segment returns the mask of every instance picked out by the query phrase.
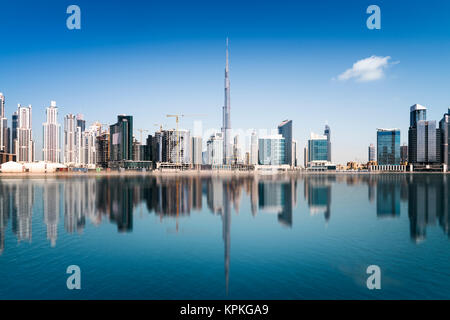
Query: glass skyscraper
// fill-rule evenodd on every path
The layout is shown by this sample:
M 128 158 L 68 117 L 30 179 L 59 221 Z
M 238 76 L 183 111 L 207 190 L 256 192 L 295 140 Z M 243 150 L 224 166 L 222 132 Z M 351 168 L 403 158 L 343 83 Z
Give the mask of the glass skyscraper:
M 292 120 L 284 120 L 278 127 L 278 133 L 280 134 L 284 137 L 285 141 L 285 164 L 287 164 L 291 166 L 294 166 L 294 160 L 292 144 L 293 144 L 292 129 Z
M 286 140 L 282 135 L 278 134 L 279 135 L 274 135 L 263 137 L 259 139 L 259 164 L 264 165 L 279 165 L 286 164 L 285 153 L 285 146 Z
M 378 129 L 377 134 L 377 157 L 378 165 L 399 165 L 401 161 L 400 152 L 400 129 Z
M 308 162 L 317 161 L 329 161 L 329 144 L 328 137 L 325 135 L 319 135 L 312 133 L 311 136 L 310 140 L 308 140 Z

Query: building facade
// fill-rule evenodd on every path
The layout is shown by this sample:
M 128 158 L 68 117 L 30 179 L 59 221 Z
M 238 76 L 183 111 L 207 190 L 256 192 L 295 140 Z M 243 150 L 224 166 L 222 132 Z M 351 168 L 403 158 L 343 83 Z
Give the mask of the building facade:
M 43 125 L 43 161 L 50 162 L 59 163 L 61 159 L 60 134 L 60 125 L 58 122 L 58 109 L 55 101 L 51 101 L 50 106 L 46 108 L 46 121 Z
M 293 144 L 292 127 L 292 120 L 284 120 L 278 127 L 278 134 L 280 134 L 285 140 L 285 163 L 282 164 L 287 164 L 292 167 L 295 165 L 294 162 L 295 157 L 294 157 L 292 145 Z
M 368 148 L 368 162 L 375 162 L 376 160 L 376 149 L 374 145 L 372 144 L 370 144 Z
M 450 141 L 450 107 L 447 114 L 444 114 L 443 119 L 440 121 L 439 126 L 441 134 L 441 162 L 447 166 L 447 169 L 449 165 L 450 167 L 450 151 L 449 147 Z
M 132 160 L 133 152 L 133 117 L 125 115 L 119 115 L 118 118 L 117 123 L 110 126 L 110 161 L 114 162 L 128 160 Z
M 286 153 L 285 149 L 286 139 L 280 134 L 272 135 L 259 138 L 258 146 L 259 154 L 259 165 L 281 165 L 286 164 Z
M 308 159 L 308 164 L 315 161 L 328 162 L 329 157 L 330 159 L 328 145 L 329 147 L 328 137 L 325 135 L 319 135 L 312 132 L 310 138 L 308 141 L 308 149 L 307 153 Z
M 436 125 L 436 121 L 426 121 L 426 107 L 416 104 L 410 108 L 410 125 L 408 133 L 408 157 L 409 163 L 426 165 L 431 164 L 440 164 L 441 162 L 440 156 L 441 152 L 441 143 L 440 130 Z
M 400 129 L 377 129 L 377 159 L 378 165 L 400 165 Z
M 202 164 L 202 138 L 200 137 L 192 137 L 191 145 L 192 163 L 194 166 L 198 166 Z
M 5 99 L 4 95 L 0 92 L 0 152 L 5 153 L 9 153 L 10 151 L 9 134 L 10 132 L 7 125 L 7 119 L 5 113 Z
M 207 148 L 206 163 L 210 165 L 222 165 L 223 163 L 222 158 L 223 160 L 223 152 L 224 148 L 223 147 L 224 142 L 223 135 L 222 133 L 216 133 L 209 138 L 207 142 Z
M 32 138 L 32 107 L 30 104 L 28 107 L 22 106 L 19 103 L 17 112 L 18 116 L 17 138 L 15 144 L 16 148 L 15 152 L 17 157 L 17 162 L 34 162 L 35 148 L 34 142 Z
M 81 137 L 78 139 L 76 138 L 77 130 L 77 124 L 75 115 L 71 114 L 67 114 L 64 119 L 64 163 L 67 165 L 74 165 L 78 162 L 77 155 L 78 155 L 77 140 L 82 140 Z

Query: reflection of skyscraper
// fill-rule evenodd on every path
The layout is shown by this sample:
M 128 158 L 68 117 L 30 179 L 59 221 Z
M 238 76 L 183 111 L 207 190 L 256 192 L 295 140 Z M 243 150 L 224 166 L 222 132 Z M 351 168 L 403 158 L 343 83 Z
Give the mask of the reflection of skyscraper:
M 57 238 L 57 228 L 59 220 L 60 210 L 60 183 L 57 181 L 47 181 L 43 186 L 43 203 L 44 217 L 44 221 L 47 227 L 47 240 L 50 240 L 52 247 L 55 246 Z
M 305 198 L 307 199 L 310 213 L 314 215 L 319 213 L 323 213 L 326 221 L 330 220 L 331 210 L 330 212 L 331 198 L 331 187 L 330 183 L 327 179 L 327 177 L 317 177 L 311 178 L 307 177 L 305 180 L 305 184 L 304 188 L 305 194 Z
M 64 222 L 65 230 L 70 233 L 78 232 L 82 232 L 85 225 L 85 212 L 83 206 L 84 197 L 85 193 L 83 189 L 84 189 L 83 179 L 72 179 L 65 183 L 64 188 Z
M 278 221 L 282 224 L 288 226 L 292 226 L 292 219 L 293 209 L 296 203 L 296 181 L 290 180 L 288 181 L 260 181 L 258 184 L 258 206 L 261 211 L 269 212 L 278 214 Z
M 0 255 L 1 255 L 4 249 L 4 241 L 5 233 L 10 215 L 10 190 L 8 190 L 7 186 L 3 185 L 1 181 L 0 182 Z
M 224 192 L 223 197 L 224 201 L 223 205 L 224 209 L 222 213 L 223 236 L 224 246 L 224 258 L 225 272 L 226 292 L 228 295 L 229 284 L 229 280 L 230 258 L 230 243 L 231 239 L 230 235 L 231 223 L 231 199 L 229 193 L 230 189 L 224 186 L 223 191 Z
M 400 216 L 400 185 L 394 181 L 379 181 L 377 184 L 377 216 L 380 217 L 393 216 L 391 217 Z
M 444 195 L 444 191 L 447 186 L 443 187 L 442 180 L 440 180 L 445 178 L 441 176 L 418 176 L 413 179 L 409 186 L 409 193 L 408 208 L 410 223 L 410 228 L 411 238 L 417 242 L 424 240 L 426 236 L 426 229 L 427 225 L 435 225 L 439 217 L 445 216 L 444 209 L 448 201 L 448 193 Z M 442 217 L 440 220 L 442 225 Z
M 17 237 L 19 242 L 24 240 L 31 241 L 32 235 L 32 214 L 34 195 L 34 189 L 32 183 L 25 183 L 16 185 L 13 195 L 13 207 L 12 211 L 13 215 L 12 224 L 12 228 Z

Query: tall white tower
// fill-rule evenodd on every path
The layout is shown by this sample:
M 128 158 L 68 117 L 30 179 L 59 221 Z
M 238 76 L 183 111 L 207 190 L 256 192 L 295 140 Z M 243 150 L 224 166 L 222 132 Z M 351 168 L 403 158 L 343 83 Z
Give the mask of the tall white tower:
M 68 165 L 69 164 L 74 164 L 77 162 L 76 137 L 76 132 L 77 128 L 75 115 L 71 114 L 67 114 L 64 119 L 64 163 Z
M 222 131 L 224 143 L 223 144 L 223 150 L 224 164 L 231 164 L 233 156 L 233 152 L 231 142 L 231 132 L 230 109 L 230 89 L 229 68 L 229 64 L 228 41 L 228 37 L 226 40 L 226 56 L 225 79 L 224 99 L 223 114 L 223 122 Z
M 51 101 L 51 105 L 46 108 L 46 121 L 43 125 L 43 160 L 45 161 L 59 163 L 61 151 L 60 146 L 60 125 L 58 122 L 58 109 L 55 101 Z
M 7 119 L 5 115 L 5 99 L 4 95 L 0 92 L 0 152 L 8 152 L 9 138 L 7 124 Z
M 18 162 L 34 162 L 34 142 L 32 139 L 32 107 L 30 104 L 28 107 L 22 106 L 19 103 L 17 114 L 18 112 L 18 117 L 17 138 L 15 143 L 17 159 Z

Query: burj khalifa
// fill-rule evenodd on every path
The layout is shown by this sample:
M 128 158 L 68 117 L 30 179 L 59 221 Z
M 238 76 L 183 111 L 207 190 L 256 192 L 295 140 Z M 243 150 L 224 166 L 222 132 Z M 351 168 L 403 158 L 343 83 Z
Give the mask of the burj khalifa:
M 232 158 L 231 132 L 230 109 L 230 86 L 229 73 L 229 69 L 228 37 L 226 40 L 226 56 L 225 79 L 224 99 L 223 114 L 223 124 L 222 128 L 223 142 L 223 164 L 231 164 Z

